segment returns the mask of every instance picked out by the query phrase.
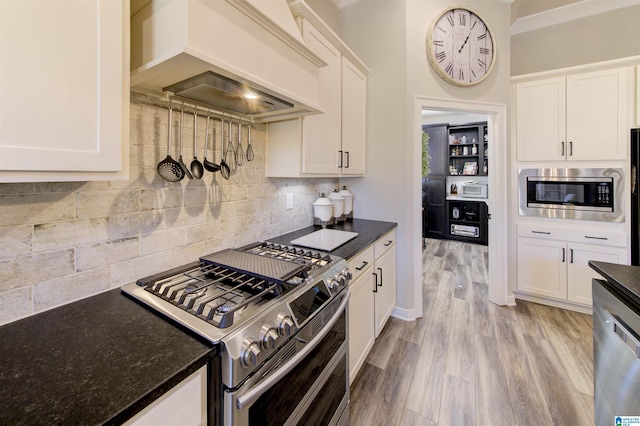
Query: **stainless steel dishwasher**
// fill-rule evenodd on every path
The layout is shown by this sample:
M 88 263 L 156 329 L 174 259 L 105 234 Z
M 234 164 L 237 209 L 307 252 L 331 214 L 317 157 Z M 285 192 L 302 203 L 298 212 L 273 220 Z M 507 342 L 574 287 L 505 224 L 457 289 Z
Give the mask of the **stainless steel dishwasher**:
M 625 295 L 612 288 L 605 280 L 592 279 L 593 301 L 594 368 L 595 426 L 625 424 L 616 418 L 627 416 L 640 417 L 640 405 L 639 401 L 640 389 L 640 317 L 634 309 L 629 307 L 634 305 L 626 299 Z

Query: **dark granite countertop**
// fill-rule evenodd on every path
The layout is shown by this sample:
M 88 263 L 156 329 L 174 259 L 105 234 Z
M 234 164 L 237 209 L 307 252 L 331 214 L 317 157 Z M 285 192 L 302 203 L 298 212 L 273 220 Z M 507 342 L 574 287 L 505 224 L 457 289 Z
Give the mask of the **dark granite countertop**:
M 597 261 L 589 261 L 590 267 L 603 276 L 607 281 L 607 283 L 614 293 L 617 292 L 617 296 L 621 295 L 626 300 L 624 300 L 636 313 L 640 313 L 640 267 L 636 266 L 623 265 Z
M 208 362 L 215 354 L 215 349 L 146 309 L 122 294 L 116 289 L 17 321 L 0 327 L 0 424 L 119 424 L 128 419 Z
M 217 349 L 145 308 L 116 289 L 5 325 L 0 328 L 0 424 L 121 424 L 215 357 Z M 330 252 L 348 260 L 398 225 L 391 222 L 356 219 L 334 228 L 358 233 L 358 237 Z M 310 226 L 269 240 L 283 244 L 321 228 Z
M 333 255 L 341 257 L 348 260 L 370 245 L 379 238 L 388 232 L 394 229 L 398 225 L 394 222 L 360 219 L 353 219 L 353 221 L 349 221 L 331 228 L 334 229 L 355 232 L 359 235 L 354 239 L 338 247 L 329 253 Z M 290 244 L 291 241 L 313 232 L 321 229 L 321 226 L 310 226 L 273 238 L 269 238 L 268 241 L 280 244 Z

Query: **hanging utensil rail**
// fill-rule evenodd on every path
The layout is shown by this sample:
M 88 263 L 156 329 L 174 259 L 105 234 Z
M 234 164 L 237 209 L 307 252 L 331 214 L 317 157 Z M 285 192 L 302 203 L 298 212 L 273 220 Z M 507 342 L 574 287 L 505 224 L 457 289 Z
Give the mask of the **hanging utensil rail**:
M 241 122 L 249 124 L 253 124 L 253 118 L 236 114 L 232 114 L 224 111 L 213 108 L 204 104 L 199 104 L 195 103 L 191 100 L 186 101 L 179 96 L 172 96 L 168 102 L 175 106 L 184 106 L 187 110 L 196 111 L 200 115 L 209 116 L 237 122 Z M 163 106 L 167 107 L 167 101 L 165 101 Z

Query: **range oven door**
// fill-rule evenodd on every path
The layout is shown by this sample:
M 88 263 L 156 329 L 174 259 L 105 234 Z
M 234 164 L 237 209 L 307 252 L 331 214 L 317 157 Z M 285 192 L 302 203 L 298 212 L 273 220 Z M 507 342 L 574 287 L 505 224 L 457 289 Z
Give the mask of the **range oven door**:
M 224 391 L 224 424 L 229 426 L 284 425 L 302 423 L 306 425 L 348 425 L 348 404 L 349 396 L 347 356 L 348 351 L 346 331 L 347 319 L 347 305 L 349 293 L 347 288 L 341 300 L 336 300 L 335 312 L 318 334 L 313 320 L 306 324 L 290 342 L 284 346 L 254 374 L 236 389 L 229 389 Z M 308 341 L 306 337 L 314 334 Z M 318 318 L 325 313 L 319 312 Z

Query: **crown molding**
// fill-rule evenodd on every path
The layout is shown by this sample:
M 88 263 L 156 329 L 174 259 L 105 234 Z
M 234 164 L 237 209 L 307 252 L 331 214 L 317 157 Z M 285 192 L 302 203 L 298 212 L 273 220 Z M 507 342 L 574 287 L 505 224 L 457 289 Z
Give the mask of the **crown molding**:
M 640 5 L 640 0 L 609 0 L 605 1 L 599 0 L 583 0 L 578 2 L 535 14 L 520 18 L 515 21 L 511 27 L 511 35 L 514 35 L 539 29 L 599 14 L 618 9 Z

